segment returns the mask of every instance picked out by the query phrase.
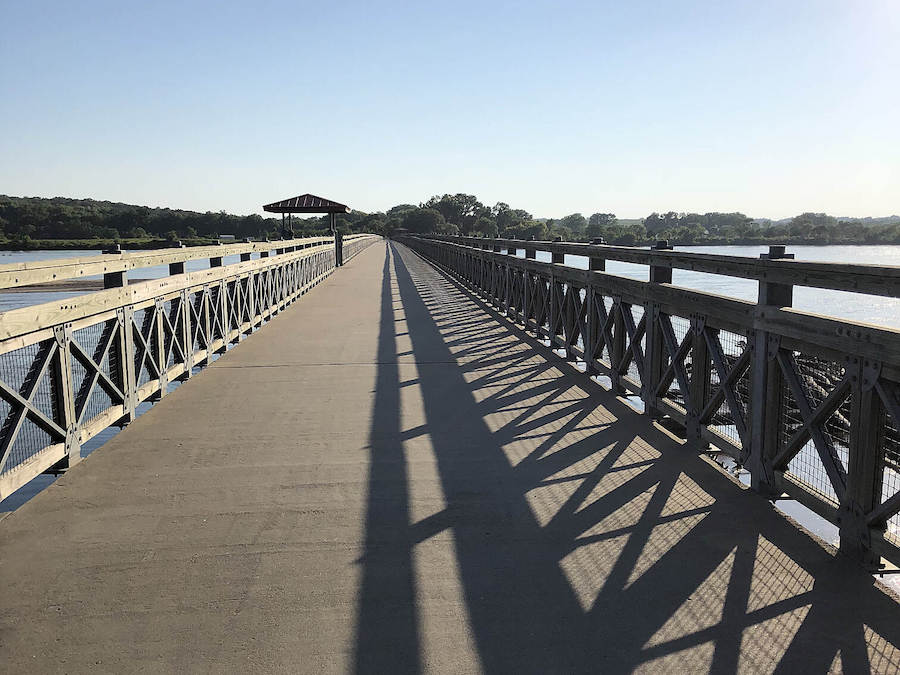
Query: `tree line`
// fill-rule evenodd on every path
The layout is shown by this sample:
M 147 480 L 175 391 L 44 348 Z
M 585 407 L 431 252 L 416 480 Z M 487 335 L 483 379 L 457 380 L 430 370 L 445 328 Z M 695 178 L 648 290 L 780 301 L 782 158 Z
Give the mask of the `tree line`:
M 807 212 L 786 220 L 755 219 L 738 212 L 679 213 L 675 212 L 653 213 L 642 219 L 619 219 L 614 213 L 596 212 L 586 217 L 578 212 L 559 218 L 535 218 L 525 210 L 512 208 L 504 202 L 489 207 L 470 194 L 445 194 L 433 197 L 417 206 L 408 204 L 395 207 L 384 214 L 387 230 L 402 228 L 415 233 L 439 233 L 522 239 L 578 241 L 602 240 L 607 243 L 619 245 L 644 245 L 666 238 L 673 244 L 732 244 L 793 243 L 823 244 L 834 243 L 881 243 L 900 244 L 900 216 L 840 219 L 826 214 Z
M 400 204 L 382 212 L 367 213 L 359 211 L 337 215 L 337 228 L 344 233 L 367 232 L 386 234 L 402 229 L 415 233 L 437 233 L 540 240 L 590 241 L 602 238 L 607 243 L 621 245 L 645 245 L 658 239 L 667 239 L 674 244 L 752 244 L 772 242 L 789 243 L 900 243 L 900 217 L 843 219 L 820 213 L 806 213 L 780 221 L 754 219 L 742 213 L 653 213 L 642 219 L 620 219 L 612 212 L 598 212 L 585 216 L 578 212 L 559 218 L 536 218 L 530 213 L 501 202 L 489 207 L 472 195 L 460 193 L 435 196 L 418 204 Z M 40 241 L 55 240 L 189 240 L 210 240 L 227 233 L 238 239 L 287 236 L 280 218 L 264 218 L 258 215 L 241 216 L 218 212 L 197 212 L 131 205 L 113 202 L 62 198 L 28 198 L 0 196 L 0 241 L 16 247 L 41 246 Z M 329 232 L 330 220 L 327 216 L 293 219 L 294 236 L 320 235 Z
M 0 239 L 13 243 L 26 243 L 32 240 L 131 240 L 162 239 L 175 240 L 214 239 L 223 234 L 234 235 L 237 239 L 270 237 L 277 238 L 283 234 L 281 218 L 264 218 L 258 215 L 239 216 L 220 212 L 198 212 L 141 206 L 106 201 L 60 198 L 28 198 L 0 196 Z M 328 232 L 330 225 L 328 218 L 294 219 L 296 236 L 309 236 Z M 346 232 L 361 231 L 357 224 L 365 219 L 366 213 L 340 214 L 338 218 L 339 227 Z

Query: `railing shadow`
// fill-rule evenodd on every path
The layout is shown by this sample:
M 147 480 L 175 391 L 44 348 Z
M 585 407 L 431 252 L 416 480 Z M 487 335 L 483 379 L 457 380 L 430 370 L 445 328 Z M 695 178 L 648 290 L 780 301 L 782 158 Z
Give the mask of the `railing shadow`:
M 507 323 L 454 280 L 403 247 L 391 244 L 383 285 L 377 400 L 373 417 L 366 545 L 357 639 L 357 672 L 418 672 L 422 668 L 412 552 L 424 529 L 409 520 L 408 478 L 401 441 L 394 306 L 399 294 L 419 375 L 417 382 L 427 421 L 417 432 L 430 438 L 447 507 L 426 532 L 452 531 L 462 590 L 477 652 L 485 672 L 629 672 L 636 669 L 734 671 L 738 669 L 821 672 L 840 666 L 846 672 L 882 671 L 900 668 L 900 605 L 860 568 L 834 556 L 758 496 L 747 491 L 559 359 L 535 339 Z M 458 368 L 430 368 L 428 364 L 450 362 Z

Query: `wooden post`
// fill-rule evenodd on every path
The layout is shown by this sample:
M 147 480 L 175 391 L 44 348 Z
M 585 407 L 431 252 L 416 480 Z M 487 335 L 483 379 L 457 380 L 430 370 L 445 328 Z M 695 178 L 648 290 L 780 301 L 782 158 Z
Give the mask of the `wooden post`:
M 646 366 L 645 375 L 646 382 L 642 383 L 642 395 L 645 405 L 645 412 L 655 420 L 663 415 L 656 409 L 656 390 L 661 380 L 666 364 L 664 341 L 662 332 L 659 325 L 660 313 L 659 305 L 649 301 L 645 307 L 646 347 L 645 362 Z M 672 268 L 668 266 L 650 264 L 650 283 L 655 284 L 672 283 Z M 652 250 L 660 251 L 672 249 L 667 240 L 658 240 Z
M 611 383 L 611 390 L 615 393 L 620 395 L 625 393 L 625 389 L 621 382 L 621 376 L 617 369 L 623 358 L 625 350 L 626 340 L 626 330 L 623 311 L 625 311 L 621 297 L 615 297 L 611 309 L 613 313 L 612 338 L 612 344 L 608 345 L 608 351 L 610 358 L 610 362 L 613 367 L 613 372 L 610 377 Z
M 223 343 L 219 350 L 220 353 L 224 353 L 227 349 L 229 343 L 228 336 L 229 329 L 228 324 L 228 318 L 229 304 L 227 290 L 227 284 L 225 280 L 218 281 L 219 291 L 218 297 L 219 303 L 219 324 L 221 332 L 221 336 Z
M 161 398 L 167 394 L 167 388 L 168 384 L 166 359 L 164 319 L 163 314 L 165 310 L 165 302 L 161 299 L 157 299 L 155 304 L 156 318 L 155 337 L 156 347 L 154 356 L 159 367 L 159 397 Z
M 686 433 L 688 442 L 694 444 L 698 450 L 705 448 L 707 444 L 702 442 L 702 426 L 700 420 L 700 416 L 709 397 L 711 378 L 711 367 L 708 346 L 705 336 L 706 326 L 706 317 L 694 314 L 691 318 L 691 349 L 690 398 L 687 407 L 687 416 Z
M 605 257 L 593 255 L 589 259 L 589 269 L 593 271 L 605 271 Z M 604 239 L 600 238 L 596 238 L 590 241 L 590 245 L 602 245 L 606 243 Z
M 844 498 L 839 506 L 840 550 L 873 570 L 880 567 L 880 556 L 872 550 L 872 531 L 867 522 L 867 515 L 881 504 L 884 463 L 884 411 L 882 401 L 874 388 L 880 376 L 881 364 L 876 361 L 854 357 L 849 359 L 846 367 L 857 371 L 851 394 L 852 407 L 851 412 L 847 483 Z M 886 529 L 885 525 L 881 525 L 880 530 Z
M 117 359 L 117 374 L 125 397 L 123 418 L 119 421 L 120 426 L 127 424 L 134 420 L 136 405 L 136 376 L 134 372 L 135 347 L 134 334 L 134 310 L 132 304 L 117 310 L 117 317 L 120 327 L 119 341 L 117 345 L 119 352 L 119 359 Z
M 103 276 L 104 288 L 106 289 L 126 287 L 127 283 L 127 271 L 120 271 L 118 272 L 105 273 Z
M 57 353 L 54 357 L 51 372 L 52 390 L 56 399 L 57 415 L 57 422 L 66 431 L 65 444 L 66 458 L 57 466 L 61 470 L 72 466 L 80 461 L 80 431 L 75 409 L 74 397 L 74 386 L 72 380 L 72 368 L 70 347 L 72 334 L 72 323 L 65 323 L 54 328 L 54 334 L 57 345 Z
M 556 251 L 554 247 L 551 247 L 551 262 L 553 263 L 564 264 L 565 260 L 565 254 L 561 252 Z M 561 237 L 556 237 L 553 242 L 561 242 Z
M 769 496 L 777 496 L 775 473 L 772 462 L 778 449 L 778 440 L 781 421 L 782 373 L 776 361 L 779 344 L 776 336 L 770 336 L 765 330 L 754 330 L 752 337 L 753 358 L 751 376 L 750 447 L 747 453 L 747 467 L 750 472 L 752 489 Z M 788 307 L 792 305 L 792 285 L 760 281 L 758 291 L 758 311 L 765 311 L 765 307 Z M 768 254 L 761 254 L 760 259 L 792 259 L 794 254 L 785 254 L 785 246 L 770 246 Z
M 600 315 L 594 308 L 595 304 L 604 302 L 602 294 L 595 293 L 591 285 L 586 289 L 585 300 L 588 304 L 587 317 L 587 335 L 584 336 L 586 369 L 589 374 L 595 375 L 599 372 L 592 364 L 593 360 L 592 355 L 593 345 L 602 332 L 602 326 L 596 324 Z M 605 258 L 592 256 L 589 259 L 589 271 L 605 271 Z M 593 241 L 590 243 L 603 243 L 603 239 Z
M 184 349 L 184 372 L 182 376 L 184 380 L 190 378 L 192 374 L 194 350 L 191 327 L 191 323 L 190 292 L 186 289 L 181 292 L 180 300 L 181 304 L 181 320 L 179 324 L 176 328 L 181 332 Z

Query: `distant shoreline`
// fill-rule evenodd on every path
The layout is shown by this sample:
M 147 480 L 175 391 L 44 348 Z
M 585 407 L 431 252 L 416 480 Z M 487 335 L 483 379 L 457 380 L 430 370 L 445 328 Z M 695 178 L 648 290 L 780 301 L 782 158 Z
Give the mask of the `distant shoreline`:
M 0 251 L 11 252 L 24 252 L 66 250 L 91 250 L 102 251 L 118 245 L 124 250 L 139 250 L 162 249 L 173 247 L 171 241 L 159 239 L 135 240 L 128 239 L 118 240 L 86 240 L 82 239 L 64 240 L 30 240 L 27 247 L 23 247 L 20 242 L 0 241 Z M 888 242 L 847 241 L 829 242 L 810 240 L 795 240 L 789 239 L 769 240 L 743 239 L 730 241 L 710 240 L 689 242 L 669 241 L 671 245 L 683 247 L 718 246 L 768 246 L 773 245 L 796 246 L 896 246 L 900 244 Z M 180 240 L 186 246 L 200 246 L 217 244 L 219 240 L 198 238 Z M 643 243 L 627 244 L 609 244 L 623 246 L 646 247 L 654 245 L 655 239 Z M 589 243 L 586 241 L 574 241 L 570 243 Z
M 101 251 L 119 245 L 122 249 L 137 250 L 160 249 L 173 247 L 173 242 L 168 240 L 154 238 L 150 239 L 37 239 L 30 239 L 25 243 L 13 240 L 0 241 L 0 250 L 7 251 L 23 252 L 45 250 L 94 250 Z M 211 245 L 217 243 L 218 239 L 198 238 L 180 240 L 185 246 L 194 246 Z

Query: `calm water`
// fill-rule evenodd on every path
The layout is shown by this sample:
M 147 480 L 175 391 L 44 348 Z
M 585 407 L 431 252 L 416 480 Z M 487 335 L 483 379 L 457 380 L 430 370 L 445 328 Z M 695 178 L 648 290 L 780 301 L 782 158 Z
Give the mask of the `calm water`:
M 59 300 L 83 294 L 83 291 L 67 292 L 21 293 L 0 291 L 0 312 L 41 303 Z M 66 258 L 95 256 L 101 253 L 96 250 L 68 250 L 66 251 L 0 251 L 0 265 L 22 262 L 29 262 L 41 260 L 57 260 Z M 161 278 L 168 275 L 168 265 L 138 269 L 130 274 L 132 282 L 149 279 Z M 208 269 L 209 265 L 207 260 L 194 260 L 185 262 L 185 271 L 190 272 Z M 239 261 L 240 255 L 223 257 L 223 264 L 230 264 Z M 85 277 L 85 279 L 99 279 L 99 276 Z
M 830 315 L 849 320 L 900 329 L 900 299 L 846 292 L 800 287 L 794 287 L 794 307 L 801 310 Z M 799 260 L 900 266 L 900 246 L 792 246 L 787 249 Z M 748 279 L 740 279 L 685 270 L 673 270 L 673 283 L 681 286 L 755 302 L 757 297 L 758 282 Z M 769 249 L 765 246 L 694 246 L 690 247 L 675 247 L 679 251 L 741 256 L 756 258 Z M 647 280 L 649 274 L 647 266 L 607 261 L 606 272 L 638 280 Z M 566 256 L 566 264 L 587 270 L 588 259 L 580 256 Z M 550 253 L 538 252 L 538 259 L 550 262 Z
M 794 306 L 798 309 L 830 315 L 859 322 L 869 323 L 900 329 L 900 299 L 870 296 L 846 292 L 794 287 Z M 855 263 L 900 266 L 900 246 L 792 246 L 787 249 L 799 260 Z M 755 302 L 757 294 L 757 282 L 684 270 L 673 270 L 673 284 Z M 29 293 L 0 292 L 0 312 L 16 308 L 76 296 L 79 292 Z M 20 252 L 0 251 L 0 264 L 27 261 L 97 255 L 97 251 L 76 250 L 72 251 L 38 251 Z M 675 248 L 682 251 L 742 256 L 756 258 L 767 250 L 766 246 L 696 246 Z M 638 280 L 648 280 L 648 270 L 646 266 L 607 261 L 607 272 Z M 160 278 L 168 274 L 166 265 L 136 271 L 131 275 L 136 279 Z M 566 264 L 586 269 L 588 265 L 586 258 L 579 256 L 566 256 Z M 208 268 L 208 262 L 204 260 L 186 262 L 186 271 L 195 271 Z M 550 253 L 538 252 L 538 259 L 550 262 Z M 238 256 L 225 257 L 224 264 L 238 261 Z

